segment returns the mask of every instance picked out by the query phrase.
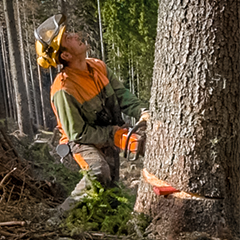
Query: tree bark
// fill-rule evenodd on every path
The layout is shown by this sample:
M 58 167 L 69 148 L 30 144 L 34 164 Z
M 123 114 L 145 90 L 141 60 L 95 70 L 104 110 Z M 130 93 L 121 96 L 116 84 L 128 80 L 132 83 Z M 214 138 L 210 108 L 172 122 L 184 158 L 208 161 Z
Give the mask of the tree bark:
M 144 167 L 158 178 L 165 181 L 178 190 L 190 193 L 196 197 L 156 196 L 153 191 L 152 186 L 142 180 L 139 187 L 135 210 L 148 214 L 155 218 L 152 227 L 152 235 L 158 239 L 180 239 L 180 232 L 205 232 L 214 237 L 233 239 L 240 235 L 239 198 L 240 163 L 239 114 L 240 51 L 239 0 L 199 1 L 191 0 L 179 1 L 159 0 L 159 9 L 153 80 L 150 103 L 150 110 L 152 118 L 148 126 L 146 152 L 144 163 Z
M 17 120 L 16 115 L 16 106 L 14 102 L 14 98 L 15 94 L 14 90 L 11 85 L 10 76 L 10 72 L 8 62 L 7 54 L 6 50 L 6 46 L 4 36 L 3 28 L 1 27 L 0 35 L 1 41 L 1 47 L 3 59 L 3 63 L 5 76 L 6 82 L 6 88 L 7 100 L 9 111 L 9 117 L 15 119 L 13 120 Z
M 21 61 L 17 37 L 17 32 L 14 17 L 13 3 L 12 0 L 3 0 L 4 11 L 5 15 L 7 30 L 9 49 L 10 64 L 12 81 L 14 86 L 15 93 L 16 99 L 17 114 L 18 124 L 20 134 L 27 134 L 30 136 L 33 136 L 30 121 L 28 109 L 28 104 L 26 96 L 26 87 L 22 75 Z
M 18 25 L 19 39 L 20 52 L 21 60 L 22 72 L 24 83 L 25 83 L 28 108 L 30 119 L 34 120 L 33 119 L 33 112 L 31 98 L 29 82 L 27 71 L 27 67 L 26 62 L 24 45 L 23 40 L 22 27 L 20 11 L 20 5 L 18 0 L 16 0 L 16 12 Z
M 97 0 L 98 10 L 99 26 L 99 33 L 100 37 L 101 51 L 102 61 L 106 62 L 105 61 L 105 55 L 104 51 L 103 36 L 102 26 L 101 13 L 100 0 Z
M 67 10 L 66 5 L 65 5 L 63 0 L 57 0 L 57 2 L 58 12 L 63 13 L 65 15 L 67 15 Z
M 6 80 L 3 73 L 3 54 L 0 48 L 0 70 L 1 86 L 1 96 L 0 98 L 3 103 L 2 105 L 1 103 L 0 117 L 3 118 L 8 118 L 9 116 L 9 109 L 7 103 L 7 98 L 6 91 L 7 93 L 6 84 Z M 2 27 L 0 24 L 0 37 L 1 35 L 2 29 Z M 0 44 L 2 44 L 1 41 L 1 37 L 0 38 Z
M 25 0 L 23 1 L 24 7 L 24 13 L 23 11 L 24 17 L 25 33 L 26 37 L 27 51 L 29 67 L 30 76 L 31 80 L 32 90 L 33 94 L 34 110 L 36 118 L 36 123 L 38 128 L 40 124 L 39 110 L 38 110 L 39 108 L 37 100 L 36 88 L 35 79 L 33 75 L 33 71 L 31 59 L 30 46 L 29 41 L 28 26 L 27 21 L 28 23 L 28 19 L 26 15 L 26 7 Z
M 45 106 L 43 97 L 43 93 L 42 78 L 41 69 L 39 65 L 37 64 L 38 73 L 39 85 L 40 92 L 41 102 L 42 110 L 43 126 L 45 130 L 47 127 L 46 121 Z

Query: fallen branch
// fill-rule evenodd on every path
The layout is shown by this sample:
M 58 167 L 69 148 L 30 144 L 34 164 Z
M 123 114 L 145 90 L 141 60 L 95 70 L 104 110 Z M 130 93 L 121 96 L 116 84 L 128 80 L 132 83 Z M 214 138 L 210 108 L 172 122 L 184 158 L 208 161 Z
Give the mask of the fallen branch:
M 124 237 L 115 235 L 111 235 L 104 233 L 89 232 L 88 231 L 88 235 L 90 234 L 91 237 L 96 237 L 100 239 L 104 239 L 106 237 L 108 239 L 124 239 L 122 238 Z
M 0 226 L 8 226 L 19 225 L 24 226 L 25 224 L 25 222 L 23 221 L 10 221 L 8 222 L 0 222 Z
M 19 156 L 17 152 L 11 143 L 11 142 L 8 137 L 3 130 L 3 129 L 0 128 L 0 132 L 3 137 L 4 142 L 8 145 L 10 149 L 12 149 L 13 152 L 16 157 L 15 159 L 16 159 L 18 163 L 19 157 Z
M 45 239 L 46 237 L 59 236 L 54 232 L 49 232 L 51 233 L 46 233 L 39 235 L 38 234 L 34 234 L 33 237 L 36 238 Z
M 17 235 L 13 234 L 10 233 L 2 230 L 0 230 L 0 235 L 2 235 L 12 237 L 17 237 Z
M 13 172 L 17 169 L 16 167 L 14 168 L 8 173 L 7 173 L 1 181 L 0 184 L 0 189 L 4 188 L 3 187 L 3 185 L 6 180 L 11 174 Z

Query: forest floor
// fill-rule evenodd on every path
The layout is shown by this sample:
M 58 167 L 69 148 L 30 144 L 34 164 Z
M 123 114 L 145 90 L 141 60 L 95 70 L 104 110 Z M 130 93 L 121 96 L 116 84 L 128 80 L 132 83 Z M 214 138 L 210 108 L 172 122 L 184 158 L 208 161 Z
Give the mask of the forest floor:
M 20 137 L 17 132 L 6 134 L 2 129 L 0 132 L 0 229 L 0 239 L 59 239 L 57 240 L 75 239 L 140 239 L 129 236 L 118 236 L 100 232 L 85 232 L 72 236 L 61 227 L 50 228 L 46 226 L 46 222 L 54 213 L 53 209 L 63 202 L 80 179 L 79 168 L 75 162 L 69 155 L 62 165 L 60 158 L 57 154 L 55 148 L 58 141 L 58 137 L 53 137 L 53 133 L 44 131 L 40 131 L 36 136 L 32 143 L 25 137 Z M 142 167 L 142 158 L 132 163 L 121 157 L 120 172 L 120 182 L 130 190 L 132 195 L 136 196 L 138 184 L 140 180 L 140 174 Z
M 126 236 L 111 234 L 105 232 L 93 231 L 84 231 L 72 234 L 63 226 L 49 228 L 46 224 L 47 220 L 53 216 L 55 208 L 62 203 L 74 188 L 76 183 L 78 183 L 80 178 L 79 167 L 71 157 L 67 157 L 63 163 L 60 162 L 60 158 L 56 153 L 55 149 L 59 138 L 51 132 L 41 131 L 36 135 L 34 141 L 29 142 L 28 137 L 20 137 L 17 131 L 11 133 L 7 133 L 0 128 L 0 240 L 15 240 L 20 239 L 31 240 L 40 239 L 53 240 L 90 239 L 94 240 L 101 239 L 150 240 L 156 239 L 163 240 L 158 238 L 154 238 L 146 234 L 152 228 L 147 226 L 143 237 L 139 237 L 138 231 L 133 231 L 133 233 Z M 132 162 L 121 157 L 120 172 L 120 182 L 130 191 L 132 196 L 136 196 L 138 185 L 140 181 L 141 170 L 143 166 L 143 159 Z M 166 238 L 169 240 L 223 240 L 218 238 L 212 238 L 205 234 L 195 232 L 193 233 L 183 233 L 177 238 Z M 149 226 L 154 225 L 149 222 Z

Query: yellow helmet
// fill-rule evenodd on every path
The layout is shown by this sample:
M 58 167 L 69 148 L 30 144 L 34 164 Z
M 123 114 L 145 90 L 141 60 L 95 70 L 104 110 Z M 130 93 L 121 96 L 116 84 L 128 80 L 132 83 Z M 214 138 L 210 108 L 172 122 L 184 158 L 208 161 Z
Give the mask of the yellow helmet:
M 42 23 L 34 32 L 35 37 L 36 39 L 35 46 L 36 52 L 38 56 L 37 58 L 37 62 L 40 66 L 44 68 L 48 68 L 51 66 L 56 67 L 59 62 L 59 58 L 58 54 L 63 34 L 65 32 L 66 28 L 65 24 L 66 18 L 63 14 L 58 14 L 49 18 Z

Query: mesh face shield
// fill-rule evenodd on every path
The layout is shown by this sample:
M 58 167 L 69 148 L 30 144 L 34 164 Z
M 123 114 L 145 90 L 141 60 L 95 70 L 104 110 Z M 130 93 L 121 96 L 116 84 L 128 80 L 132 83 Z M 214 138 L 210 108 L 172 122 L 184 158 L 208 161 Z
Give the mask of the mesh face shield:
M 63 34 L 65 30 L 65 25 L 66 17 L 62 14 L 58 14 L 51 17 L 46 20 L 36 29 L 35 29 L 34 33 L 36 40 L 35 48 L 38 55 L 38 59 L 37 60 L 38 64 L 44 68 L 47 68 L 51 66 L 57 67 L 56 66 L 58 63 L 58 57 L 57 53 L 60 47 L 61 39 Z
M 36 29 L 35 29 L 34 33 L 36 40 L 40 41 L 46 48 L 50 45 L 52 41 L 59 33 L 61 26 L 64 22 L 65 24 L 66 17 L 62 14 L 58 14 L 51 17 L 46 20 Z

